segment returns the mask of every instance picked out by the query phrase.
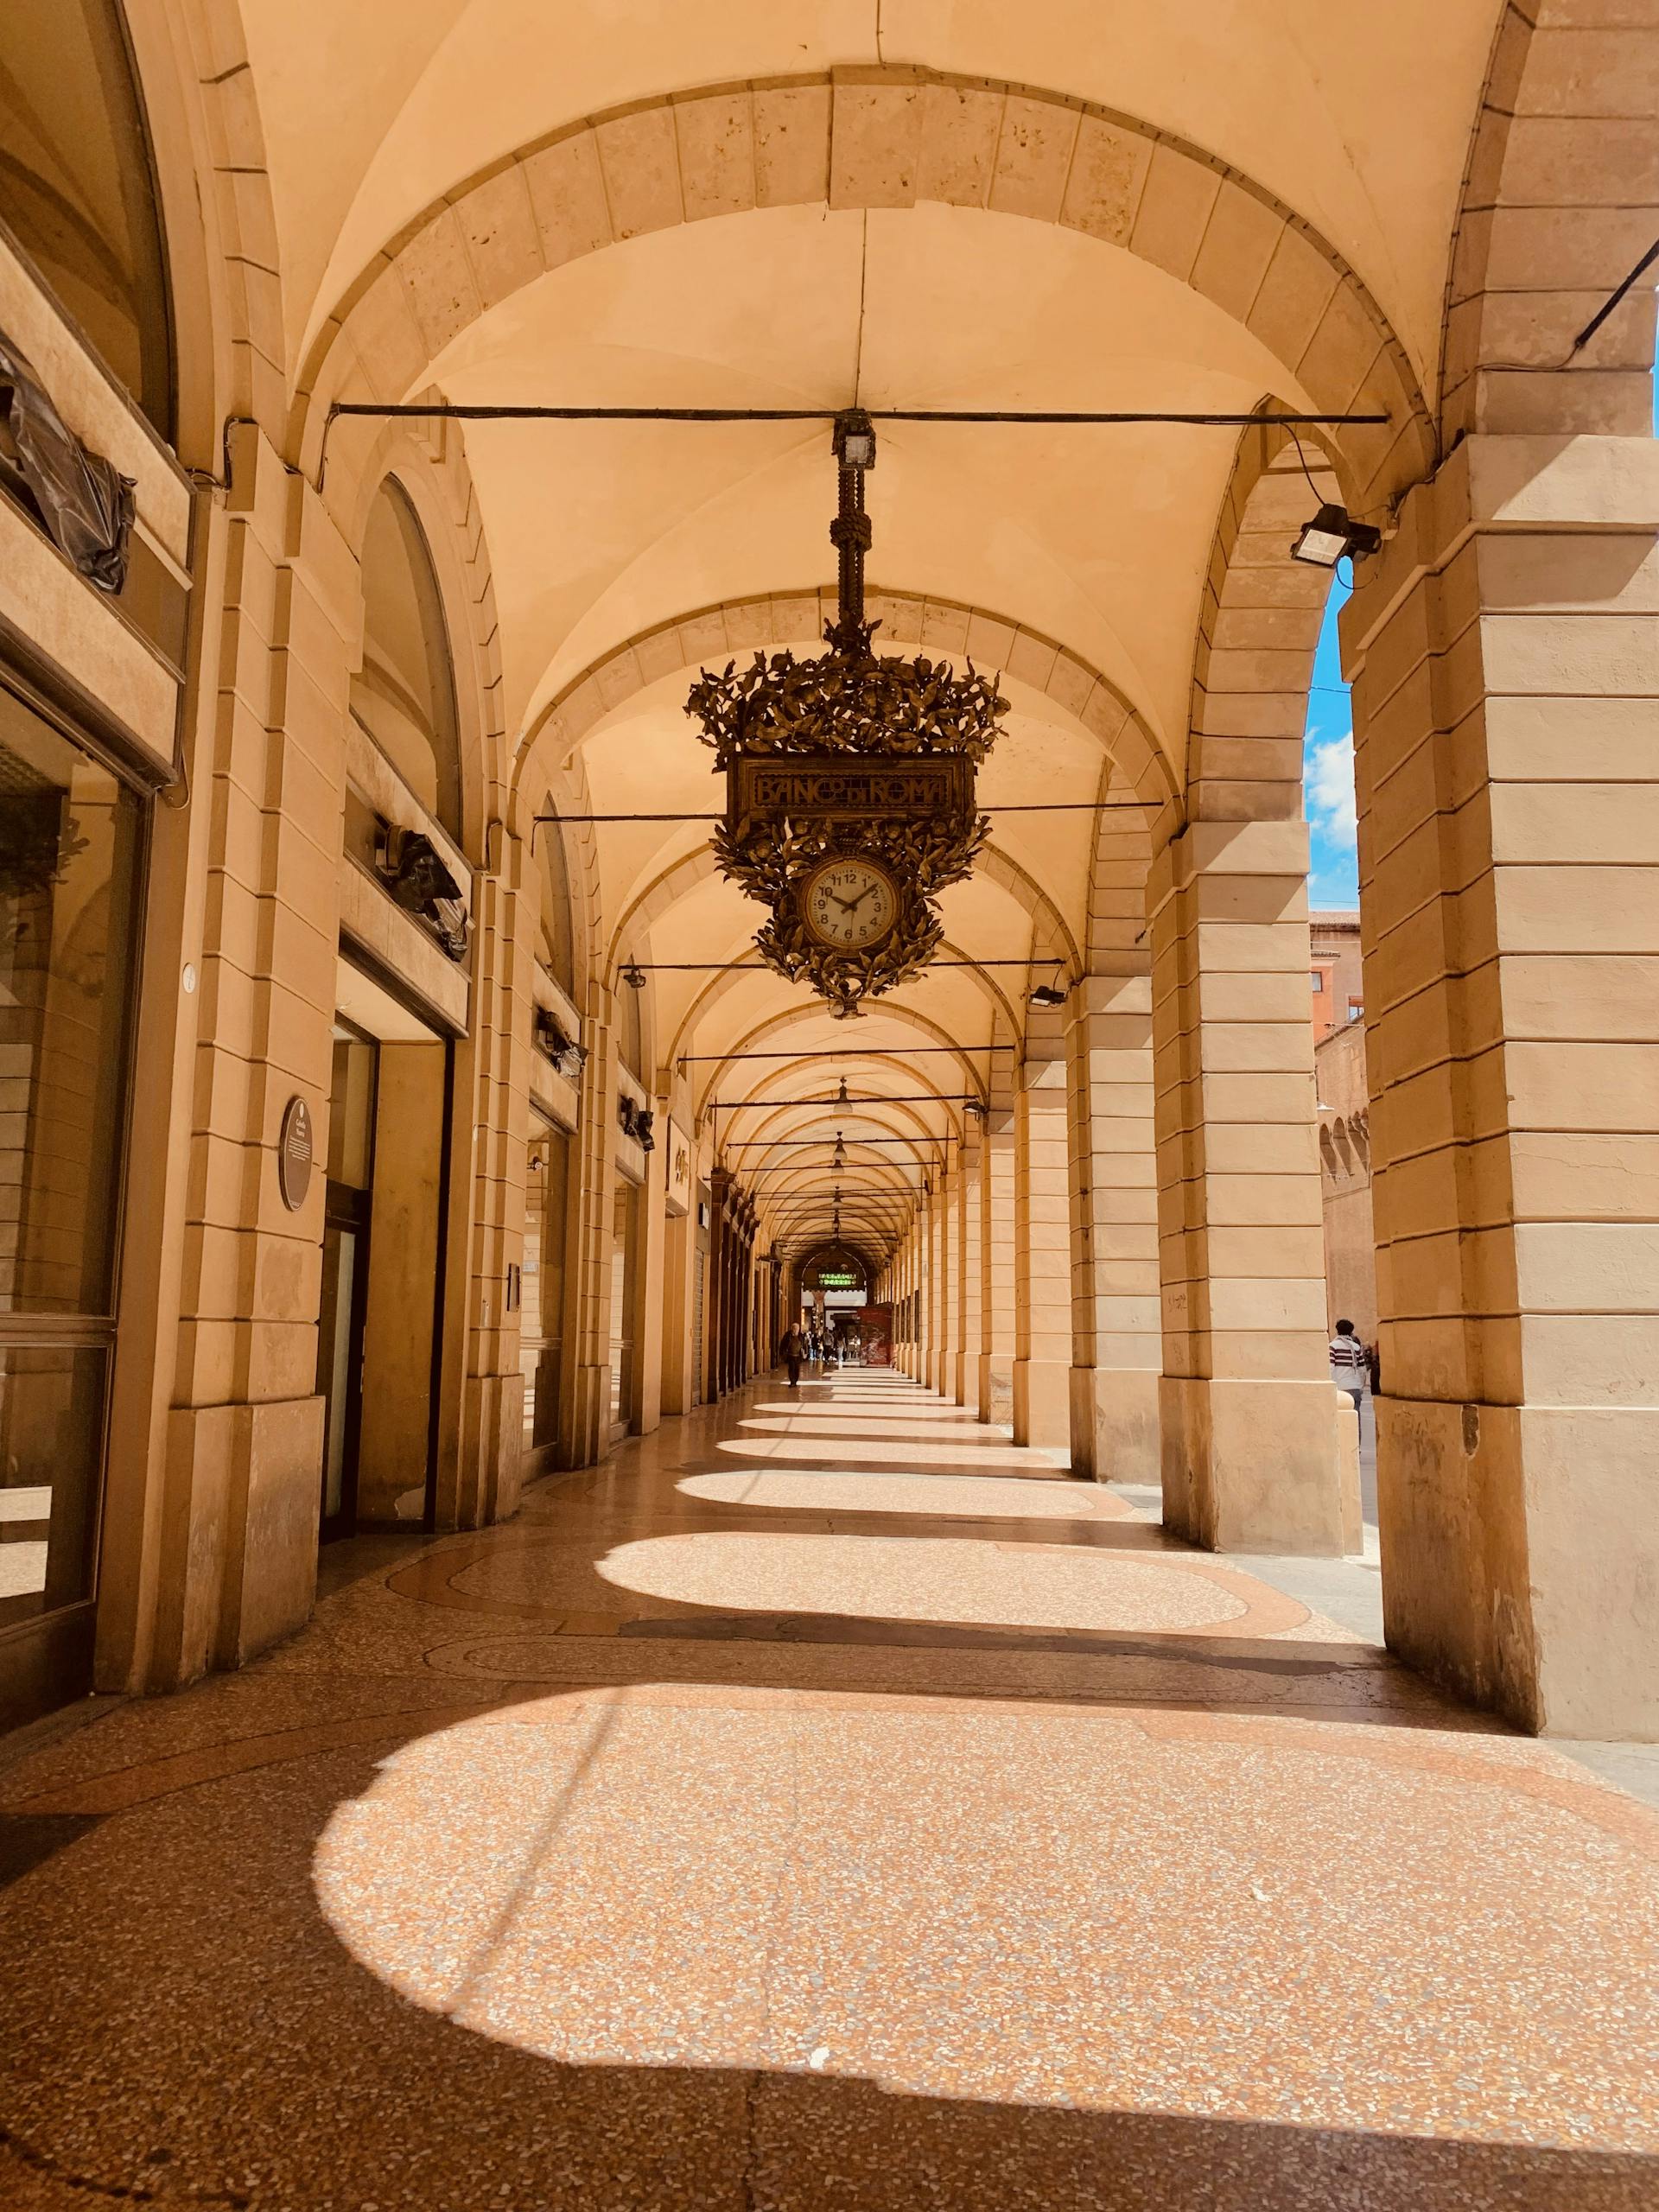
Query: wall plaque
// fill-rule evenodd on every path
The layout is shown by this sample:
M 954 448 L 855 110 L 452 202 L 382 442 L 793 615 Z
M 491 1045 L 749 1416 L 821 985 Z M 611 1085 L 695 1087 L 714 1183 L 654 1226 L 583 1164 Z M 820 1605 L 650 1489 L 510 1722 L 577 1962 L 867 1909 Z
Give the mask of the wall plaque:
M 286 1208 L 296 1211 L 303 1206 L 310 1187 L 314 1161 L 313 1122 L 304 1098 L 292 1096 L 284 1109 L 278 1144 L 279 1190 Z

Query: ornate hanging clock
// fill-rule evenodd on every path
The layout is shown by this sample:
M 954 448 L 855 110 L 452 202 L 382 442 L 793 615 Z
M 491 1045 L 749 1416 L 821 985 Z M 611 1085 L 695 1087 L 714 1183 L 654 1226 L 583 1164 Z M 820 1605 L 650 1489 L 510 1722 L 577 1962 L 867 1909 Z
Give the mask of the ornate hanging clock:
M 860 852 L 849 851 L 832 854 L 812 868 L 804 878 L 798 898 L 806 934 L 813 942 L 830 950 L 861 952 L 882 943 L 891 933 L 900 914 L 899 893 L 892 876 L 879 861 Z
M 961 675 L 947 664 L 875 654 L 864 611 L 863 557 L 872 541 L 861 480 L 875 457 L 870 418 L 852 410 L 835 423 L 841 507 L 830 532 L 839 556 L 839 619 L 826 630 L 827 653 L 799 663 L 790 652 L 758 655 L 746 670 L 702 671 L 687 703 L 728 778 L 727 813 L 714 838 L 721 871 L 772 911 L 755 941 L 764 960 L 791 981 L 805 977 L 842 1016 L 914 974 L 931 957 L 944 933 L 934 894 L 969 874 L 989 827 L 975 805 L 975 770 L 991 748 L 1008 702 L 970 664 Z

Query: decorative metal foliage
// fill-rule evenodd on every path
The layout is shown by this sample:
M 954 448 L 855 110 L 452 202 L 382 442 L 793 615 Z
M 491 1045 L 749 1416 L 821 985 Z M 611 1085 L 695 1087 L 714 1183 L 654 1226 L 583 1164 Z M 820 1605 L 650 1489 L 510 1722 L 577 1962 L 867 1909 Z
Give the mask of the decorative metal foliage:
M 947 752 L 963 753 L 976 765 L 988 753 L 1007 707 L 996 685 L 971 665 L 960 676 L 947 664 L 874 654 L 870 641 L 878 623 L 857 623 L 826 632 L 834 650 L 804 663 L 788 651 L 757 655 L 741 672 L 731 662 L 718 677 L 705 670 L 689 694 L 687 712 L 702 724 L 703 741 L 715 748 L 717 768 L 728 770 L 741 753 L 843 751 L 893 756 Z
M 855 822 L 805 807 L 738 812 L 734 800 L 713 842 L 722 872 L 772 912 L 755 938 L 763 960 L 791 981 L 809 978 L 840 1017 L 856 1014 L 860 1001 L 890 990 L 926 965 L 944 932 L 932 895 L 969 875 L 990 826 L 972 804 L 970 773 L 964 778 L 965 803 L 929 811 L 874 812 Z M 740 762 L 787 754 L 857 756 L 874 762 L 953 754 L 976 766 L 988 753 L 1007 706 L 995 683 L 971 666 L 961 675 L 947 663 L 875 655 L 869 641 L 877 625 L 854 619 L 828 630 L 829 652 L 802 662 L 787 651 L 757 654 L 747 668 L 702 672 L 686 707 L 736 794 Z M 824 946 L 805 926 L 800 895 L 811 868 L 829 855 L 855 853 L 878 861 L 893 880 L 899 896 L 895 921 L 882 941 L 858 952 Z

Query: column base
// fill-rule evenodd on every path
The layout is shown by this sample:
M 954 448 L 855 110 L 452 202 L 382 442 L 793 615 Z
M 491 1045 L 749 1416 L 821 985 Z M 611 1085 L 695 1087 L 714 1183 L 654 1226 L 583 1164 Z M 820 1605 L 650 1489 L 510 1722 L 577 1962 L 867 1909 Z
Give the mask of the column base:
M 982 1423 L 995 1424 L 1011 1423 L 1013 1415 L 1012 1363 L 1005 1356 L 982 1355 L 978 1361 L 977 1418 Z
M 1069 1451 L 1071 1441 L 1071 1368 L 1066 1363 L 1016 1358 L 1013 1372 L 1013 1427 L 1015 1444 L 1039 1448 Z
M 1499 1406 L 1384 1398 L 1378 1401 L 1378 1513 L 1387 1535 L 1382 1558 L 1385 1632 L 1389 1649 L 1431 1679 L 1535 1732 L 1641 1743 L 1659 1740 L 1659 1532 L 1652 1510 L 1653 1470 L 1659 1462 L 1659 1408 Z
M 168 1419 L 168 1484 L 185 1548 L 168 1560 L 173 1584 L 162 1609 L 157 1654 L 148 1687 L 175 1688 L 213 1668 L 237 1668 L 303 1625 L 315 1605 L 324 1421 L 324 1401 L 315 1395 L 301 1399 L 175 1409 Z
M 557 1459 L 559 1466 L 573 1470 L 597 1464 L 609 1451 L 610 1369 L 608 1363 L 599 1365 L 583 1363 L 576 1368 L 569 1428 L 561 1420 Z M 709 1403 L 720 1397 L 725 1386 L 716 1379 L 710 1380 Z
M 1155 1486 L 1160 1480 L 1160 1377 L 1157 1370 L 1074 1368 L 1071 1371 L 1071 1444 L 1072 1472 L 1100 1481 Z
M 1207 1549 L 1313 1556 L 1340 1556 L 1344 1547 L 1336 1404 L 1329 1380 L 1164 1377 L 1160 1385 L 1164 1524 L 1187 1540 Z

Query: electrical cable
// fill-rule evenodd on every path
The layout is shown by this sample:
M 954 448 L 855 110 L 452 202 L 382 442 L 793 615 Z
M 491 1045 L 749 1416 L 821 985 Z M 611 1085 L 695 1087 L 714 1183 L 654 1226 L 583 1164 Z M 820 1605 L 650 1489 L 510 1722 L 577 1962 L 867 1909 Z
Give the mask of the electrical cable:
M 983 1052 L 1014 1051 L 1015 1040 L 961 1046 L 919 1046 L 906 1047 L 871 1047 L 851 1044 L 841 1048 L 795 1052 L 750 1051 L 679 1055 L 675 1065 L 681 1067 L 692 1064 L 760 1059 L 807 1061 L 819 1059 L 839 1060 L 853 1057 L 907 1058 L 917 1056 L 947 1053 L 956 1057 Z
M 567 827 L 643 823 L 683 824 L 724 822 L 728 816 L 722 811 L 568 814 L 537 814 L 531 817 L 534 823 L 562 823 Z M 1085 801 L 985 803 L 976 810 L 989 815 L 1063 811 L 1095 813 L 1108 810 L 1140 810 L 1163 802 L 1137 799 Z

